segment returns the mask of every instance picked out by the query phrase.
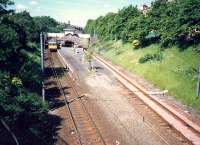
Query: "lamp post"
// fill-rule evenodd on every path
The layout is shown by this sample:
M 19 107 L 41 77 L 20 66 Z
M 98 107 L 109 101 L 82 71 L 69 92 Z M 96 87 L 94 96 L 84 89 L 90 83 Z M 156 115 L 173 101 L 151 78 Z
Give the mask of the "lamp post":
M 40 34 L 40 39 L 41 53 L 41 63 L 42 77 L 42 99 L 44 103 L 45 100 L 45 94 L 44 79 L 44 42 L 43 33 Z

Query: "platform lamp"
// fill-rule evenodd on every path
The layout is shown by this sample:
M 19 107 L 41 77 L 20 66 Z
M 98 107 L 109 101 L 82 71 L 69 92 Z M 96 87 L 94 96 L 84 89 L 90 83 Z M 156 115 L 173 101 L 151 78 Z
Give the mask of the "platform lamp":
M 41 51 L 41 63 L 42 77 L 42 99 L 44 103 L 45 100 L 45 93 L 44 78 L 44 35 L 41 31 L 40 37 L 40 41 Z

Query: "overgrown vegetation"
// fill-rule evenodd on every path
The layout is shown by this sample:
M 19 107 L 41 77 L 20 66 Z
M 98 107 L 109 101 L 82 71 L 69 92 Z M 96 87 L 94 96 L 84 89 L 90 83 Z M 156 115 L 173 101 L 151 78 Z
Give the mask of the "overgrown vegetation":
M 197 81 L 197 70 L 199 66 L 200 54 L 193 51 L 194 47 L 190 47 L 184 51 L 179 51 L 177 46 L 172 47 L 168 49 L 166 49 L 161 52 L 161 56 L 162 60 L 161 61 L 157 61 L 149 59 L 150 58 L 146 59 L 146 56 L 151 56 L 150 59 L 154 54 L 158 54 L 159 59 L 160 57 L 160 45 L 156 44 L 151 45 L 142 49 L 132 49 L 132 43 L 121 44 L 114 41 L 106 41 L 104 42 L 98 43 L 94 46 L 94 50 L 113 62 L 113 63 L 121 66 L 128 71 L 138 75 L 147 80 L 162 90 L 169 90 L 169 94 L 175 97 L 179 100 L 185 104 L 198 110 L 200 110 L 200 100 L 196 97 L 195 93 Z M 116 54 L 115 49 L 116 45 L 121 50 L 122 50 L 120 54 Z M 145 62 L 139 63 L 140 58 L 145 58 Z
M 55 119 L 57 118 L 48 114 L 48 106 L 46 102 L 42 102 L 41 97 L 41 78 L 40 63 L 39 59 L 40 55 L 38 44 L 40 32 L 55 31 L 60 31 L 57 28 L 59 25 L 55 20 L 49 17 L 31 17 L 29 13 L 25 11 L 24 12 L 16 13 L 12 10 L 10 10 L 10 6 L 14 4 L 9 0 L 0 1 L 0 71 L 0 117 L 1 121 L 0 126 L 0 144 L 12 145 L 16 144 L 13 139 L 10 132 L 3 125 L 2 121 L 9 127 L 16 137 L 20 145 L 36 145 L 53 144 L 53 136 L 55 133 L 55 126 L 56 124 Z
M 143 47 L 152 43 L 160 42 L 162 47 L 166 47 L 174 45 L 178 45 L 180 49 L 184 49 L 191 45 L 197 45 L 200 41 L 200 27 L 199 29 L 200 21 L 200 0 L 175 0 L 171 1 L 165 0 L 155 0 L 152 4 L 149 11 L 146 16 L 136 7 L 131 5 L 118 11 L 118 13 L 109 13 L 105 16 L 101 16 L 95 20 L 89 20 L 85 28 L 85 31 L 93 35 L 94 31 L 98 34 L 98 38 L 105 40 L 123 40 L 123 42 L 133 42 L 133 40 L 139 40 L 141 45 Z
M 154 0 L 148 10 L 144 13 L 135 6 L 131 5 L 120 10 L 116 13 L 109 13 L 105 16 L 101 16 L 95 20 L 88 20 L 85 30 L 93 36 L 94 31 L 100 41 L 94 46 L 96 52 L 100 53 L 111 60 L 116 64 L 120 65 L 131 72 L 133 72 L 143 77 L 162 89 L 168 89 L 171 95 L 172 95 L 186 104 L 200 110 L 199 103 L 200 105 L 200 100 L 196 98 L 195 93 L 197 78 L 197 68 L 199 67 L 200 59 L 200 44 L 200 0 Z
M 145 54 L 144 56 L 139 59 L 139 63 L 145 63 L 149 61 L 161 61 L 162 59 L 162 55 L 160 53 L 156 53 L 152 54 L 148 53 L 149 54 Z

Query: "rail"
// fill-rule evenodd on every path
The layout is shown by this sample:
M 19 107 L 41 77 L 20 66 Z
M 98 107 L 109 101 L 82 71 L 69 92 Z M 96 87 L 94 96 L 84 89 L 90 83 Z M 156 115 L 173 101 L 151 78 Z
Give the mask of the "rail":
M 135 90 L 137 90 L 141 93 L 135 93 L 139 98 L 140 99 L 155 112 L 172 126 L 191 142 L 196 145 L 200 145 L 200 127 L 196 124 L 184 116 L 182 115 L 171 107 L 155 97 L 149 94 L 149 92 L 133 81 L 123 73 L 112 65 L 96 55 L 93 56 L 97 59 L 95 60 L 99 61 L 102 64 L 112 72 L 115 73 L 116 77 L 130 90 L 135 92 Z
M 55 78 L 58 85 L 59 89 L 61 93 L 61 95 L 65 96 L 64 97 L 64 100 L 66 105 L 68 109 L 73 122 L 76 130 L 75 131 L 78 135 L 78 140 L 80 145 L 84 145 L 83 144 L 81 140 L 80 133 L 78 130 L 78 128 L 72 113 L 72 111 L 68 104 L 69 103 L 63 89 L 62 90 L 62 85 L 60 81 L 57 73 L 55 69 L 54 68 L 54 63 L 52 59 L 53 58 L 52 53 L 48 53 L 50 54 L 50 57 L 49 57 L 52 68 L 52 70 L 54 77 Z
M 80 145 L 81 145 L 85 144 L 82 142 L 81 136 L 81 132 L 79 130 L 78 123 L 76 122 L 77 118 L 74 117 L 73 113 L 74 109 L 73 111 L 70 105 L 71 103 L 70 99 L 69 101 L 69 96 L 67 96 L 67 95 L 62 88 L 62 84 L 55 69 L 53 69 L 53 72 L 54 75 L 57 81 L 61 94 L 62 95 L 63 95 L 65 99 L 65 103 L 68 108 L 68 109 L 70 113 L 70 115 L 73 121 L 74 127 L 75 125 L 76 132 L 78 135 L 78 140 Z M 77 101 L 81 104 L 83 109 L 84 109 L 84 111 L 88 117 L 97 133 L 98 134 L 97 137 L 100 137 L 101 141 L 103 145 L 106 145 L 106 143 L 100 131 L 96 125 L 93 119 L 92 118 L 92 117 L 87 109 L 87 108 L 83 102 L 83 101 L 80 95 L 76 89 L 75 87 L 76 87 L 73 83 L 68 77 L 70 77 L 65 74 L 64 75 L 64 76 L 67 80 L 69 84 L 73 90 L 73 91 L 78 98 L 78 99 L 76 98 L 72 98 L 77 100 L 75 101 Z M 54 63 L 52 59 L 53 58 L 52 53 L 50 53 L 51 57 L 50 61 L 52 68 L 55 68 L 54 67 Z M 62 62 L 61 64 L 63 65 Z M 53 54 L 55 54 L 54 52 Z

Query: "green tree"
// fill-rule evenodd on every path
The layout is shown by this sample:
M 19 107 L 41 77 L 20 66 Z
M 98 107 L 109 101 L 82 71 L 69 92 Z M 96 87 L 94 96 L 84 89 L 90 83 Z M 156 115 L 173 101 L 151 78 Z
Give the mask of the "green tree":
M 15 16 L 14 14 L 12 18 L 14 22 L 14 23 L 18 24 L 24 31 L 25 32 L 25 36 L 23 37 L 26 37 L 27 40 L 25 41 L 34 41 L 36 39 L 35 36 L 36 38 L 35 34 L 36 28 L 35 23 L 33 19 L 27 11 L 22 11 L 24 12 L 16 13 Z
M 48 114 L 48 107 L 47 102 L 43 103 L 40 95 L 41 91 L 41 87 L 40 64 L 35 59 L 39 53 L 37 49 L 30 50 L 29 48 L 30 44 L 34 44 L 39 37 L 40 30 L 36 31 L 37 26 L 41 24 L 35 22 L 28 12 L 14 13 L 15 12 L 8 7 L 13 3 L 8 0 L 0 0 L 0 69 L 0 116 L 1 120 L 0 125 L 0 136 L 4 135 L 6 138 L 0 138 L 0 144 L 5 144 L 9 145 L 14 143 L 10 140 L 9 136 L 17 136 L 17 139 L 21 145 L 27 145 L 53 144 L 52 138 L 55 132 L 55 126 L 56 122 L 51 122 L 56 118 Z M 45 27 L 49 29 L 54 27 L 58 23 L 53 20 L 55 19 L 48 18 L 50 23 L 46 22 Z M 4 134 L 5 126 L 9 127 L 12 130 L 8 136 Z M 33 46 L 37 48 L 37 45 Z M 44 139 L 46 142 L 42 142 Z M 36 57 L 29 57 L 34 56 Z
M 199 34 L 194 31 L 199 28 L 200 20 L 200 0 L 175 0 L 171 1 L 165 0 L 155 0 L 152 4 L 146 18 L 137 8 L 138 7 L 130 6 L 126 7 L 118 11 L 119 12 L 114 14 L 108 13 L 107 15 L 99 17 L 95 20 L 89 20 L 85 28 L 85 31 L 91 33 L 91 31 L 96 30 L 99 38 L 104 40 L 111 39 L 111 40 L 116 38 L 124 41 L 125 42 L 131 42 L 135 39 L 139 40 L 142 46 L 159 41 L 150 41 L 145 37 L 152 31 L 154 31 L 156 35 L 158 40 L 160 40 L 161 46 L 166 47 L 177 44 L 180 46 L 180 44 L 187 44 L 186 47 L 190 45 L 196 44 L 200 43 Z
M 13 1 L 9 0 L 0 0 L 0 17 L 3 15 L 13 12 L 13 10 L 11 10 L 7 9 L 7 7 L 14 4 Z
M 35 29 L 36 35 L 35 37 L 37 38 L 37 42 L 39 42 L 39 36 L 41 32 L 60 32 L 60 26 L 58 22 L 54 19 L 48 16 L 35 16 L 37 17 L 33 17 L 33 20 L 35 24 Z

